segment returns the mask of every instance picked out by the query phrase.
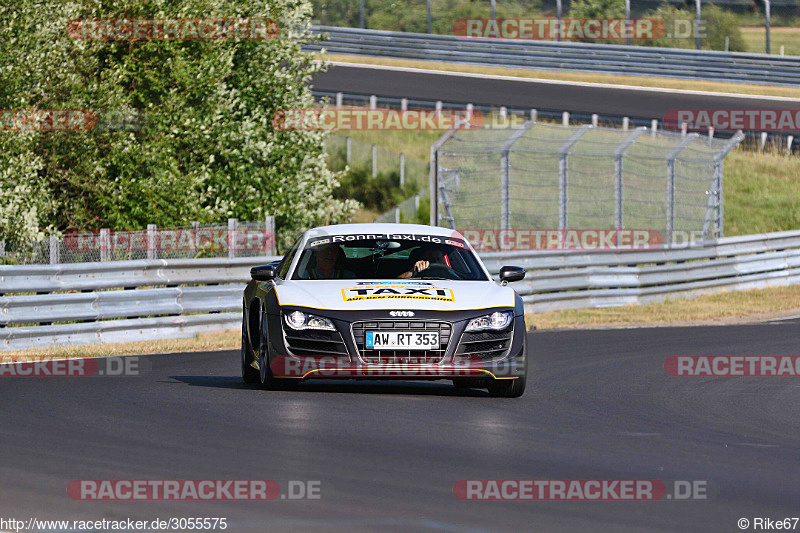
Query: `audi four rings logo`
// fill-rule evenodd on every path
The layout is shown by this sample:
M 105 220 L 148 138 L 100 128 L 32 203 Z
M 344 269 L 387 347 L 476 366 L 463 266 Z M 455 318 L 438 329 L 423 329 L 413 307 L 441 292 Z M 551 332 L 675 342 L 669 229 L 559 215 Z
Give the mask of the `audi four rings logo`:
M 395 317 L 412 317 L 416 314 L 412 311 L 390 311 L 390 316 Z

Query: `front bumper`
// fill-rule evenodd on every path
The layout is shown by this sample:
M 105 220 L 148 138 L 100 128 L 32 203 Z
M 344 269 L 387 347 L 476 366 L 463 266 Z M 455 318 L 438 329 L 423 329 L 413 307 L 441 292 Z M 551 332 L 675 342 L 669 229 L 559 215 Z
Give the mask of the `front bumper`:
M 503 332 L 485 336 L 490 339 L 463 332 L 469 320 L 498 309 L 473 310 L 459 313 L 426 311 L 416 311 L 414 319 L 400 319 L 376 316 L 377 312 L 339 313 L 300 308 L 283 309 L 282 313 L 298 310 L 331 319 L 338 330 L 326 336 L 308 333 L 313 342 L 298 342 L 296 332 L 287 332 L 280 312 L 268 318 L 270 366 L 273 375 L 278 378 L 309 379 L 423 379 L 428 380 L 462 378 L 478 378 L 513 379 L 526 376 L 526 348 L 524 315 L 516 313 L 511 325 L 507 330 L 509 340 L 501 350 L 497 339 L 503 338 Z M 353 333 L 353 325 L 362 323 L 386 325 L 390 321 L 400 325 L 395 329 L 404 329 L 404 324 L 435 323 L 448 325 L 440 327 L 442 331 L 449 331 L 440 349 L 433 352 L 407 352 L 381 358 L 365 352 L 358 335 Z M 470 345 L 481 351 L 470 350 Z

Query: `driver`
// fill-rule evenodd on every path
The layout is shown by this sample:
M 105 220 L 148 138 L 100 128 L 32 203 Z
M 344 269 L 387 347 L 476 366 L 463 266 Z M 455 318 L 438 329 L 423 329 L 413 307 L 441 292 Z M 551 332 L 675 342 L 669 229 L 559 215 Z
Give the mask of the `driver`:
M 415 250 L 409 255 L 409 259 L 414 261 L 412 269 L 399 275 L 398 278 L 411 278 L 414 274 L 422 272 L 426 270 L 432 265 L 440 264 L 449 268 L 448 262 L 444 250 L 436 246 L 425 246 Z

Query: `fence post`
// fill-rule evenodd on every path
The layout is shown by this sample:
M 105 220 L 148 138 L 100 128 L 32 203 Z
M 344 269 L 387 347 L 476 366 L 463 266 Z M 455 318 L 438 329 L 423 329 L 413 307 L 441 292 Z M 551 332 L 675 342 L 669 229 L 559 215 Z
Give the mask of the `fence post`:
M 584 125 L 579 127 L 565 143 L 559 148 L 559 230 L 567 229 L 568 221 L 567 205 L 568 199 L 567 195 L 568 173 L 568 153 L 571 148 L 590 127 L 589 125 Z
M 235 258 L 236 254 L 236 242 L 237 222 L 237 218 L 229 218 L 228 221 L 228 258 L 231 259 Z
M 277 237 L 275 231 L 275 217 L 270 215 L 266 215 L 265 222 L 266 237 L 267 241 L 267 246 L 265 250 L 265 254 L 271 256 L 276 255 Z
M 761 132 L 761 151 L 764 151 L 765 149 L 766 144 L 768 136 L 768 133 L 766 132 Z
M 420 194 L 418 193 L 414 195 L 415 212 L 417 212 L 419 211 L 420 203 Z
M 396 206 L 395 209 L 395 221 L 396 223 L 400 223 L 400 210 L 399 206 Z
M 787 135 L 787 152 L 790 156 L 792 152 L 792 146 L 794 137 L 793 135 L 789 135 L 788 137 Z
M 426 2 L 427 12 L 427 33 L 430 34 L 432 33 L 432 17 L 431 4 L 431 0 L 427 0 Z
M 438 225 L 438 165 L 438 151 L 455 133 L 454 128 L 446 131 L 432 144 L 430 149 L 429 170 L 430 213 L 429 219 L 429 223 L 432 227 Z
M 360 0 L 359 7 L 359 16 L 360 28 L 364 29 L 366 28 L 365 7 L 365 0 Z
M 108 228 L 100 229 L 100 261 L 108 261 L 110 258 L 110 231 Z
M 405 160 L 404 153 L 400 153 L 400 187 L 403 188 L 405 183 Z
M 147 224 L 147 259 L 156 259 L 158 255 L 157 252 L 157 242 L 156 244 L 157 236 L 157 224 Z
M 52 234 L 49 237 L 49 260 L 50 264 L 60 264 L 60 239 L 56 235 Z
M 619 230 L 623 229 L 624 222 L 623 215 L 623 201 L 624 197 L 623 182 L 623 155 L 626 149 L 632 145 L 640 135 L 642 135 L 646 128 L 638 128 L 626 137 L 626 139 L 615 149 L 615 183 L 614 187 L 615 205 L 615 229 Z
M 666 201 L 667 205 L 666 218 L 666 233 L 664 241 L 667 245 L 671 246 L 673 239 L 674 223 L 675 181 L 675 171 L 674 167 L 677 156 L 694 140 L 700 136 L 696 133 L 692 133 L 684 137 L 680 142 L 667 156 L 667 196 Z
M 348 135 L 346 138 L 346 164 L 350 165 L 351 159 L 351 139 Z
M 197 221 L 191 221 L 192 233 L 192 238 L 195 252 L 200 252 L 200 244 L 198 240 L 199 222 Z
M 533 122 L 528 121 L 523 124 L 522 128 L 515 131 L 504 141 L 501 147 L 501 230 L 507 230 L 511 229 L 510 194 L 510 152 L 515 142 L 520 138 L 533 126 Z
M 377 175 L 377 145 L 373 143 L 372 148 L 372 176 L 374 179 Z

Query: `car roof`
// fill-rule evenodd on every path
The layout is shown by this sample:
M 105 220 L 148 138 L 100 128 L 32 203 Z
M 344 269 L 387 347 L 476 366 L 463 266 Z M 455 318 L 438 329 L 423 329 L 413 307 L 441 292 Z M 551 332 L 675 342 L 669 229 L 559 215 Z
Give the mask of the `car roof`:
M 381 223 L 354 223 L 352 224 L 344 224 L 324 226 L 311 229 L 307 233 L 307 238 L 323 235 L 353 235 L 369 233 L 386 234 L 421 234 L 435 236 L 463 238 L 457 231 L 447 228 L 417 224 Z

